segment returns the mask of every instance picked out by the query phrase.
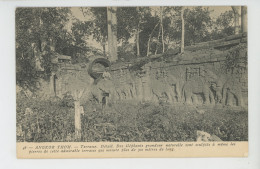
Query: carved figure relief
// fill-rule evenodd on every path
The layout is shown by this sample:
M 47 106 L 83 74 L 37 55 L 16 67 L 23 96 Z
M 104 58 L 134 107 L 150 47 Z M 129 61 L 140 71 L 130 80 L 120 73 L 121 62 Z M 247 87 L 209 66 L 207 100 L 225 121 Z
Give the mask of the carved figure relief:
M 205 82 L 202 78 L 198 78 L 196 79 L 192 79 L 186 82 L 187 83 L 183 86 L 182 93 L 183 91 L 183 96 L 185 103 L 189 104 L 193 104 L 194 100 L 196 100 L 196 96 L 194 95 L 199 95 L 202 97 L 203 101 L 204 104 L 208 104 L 213 103 L 213 99 L 214 97 L 210 89 L 210 84 Z
M 235 80 L 234 78 L 230 78 L 224 83 L 223 88 L 223 102 L 225 105 L 234 106 L 239 106 L 243 107 L 244 105 L 244 103 L 242 95 L 241 87 L 240 83 Z

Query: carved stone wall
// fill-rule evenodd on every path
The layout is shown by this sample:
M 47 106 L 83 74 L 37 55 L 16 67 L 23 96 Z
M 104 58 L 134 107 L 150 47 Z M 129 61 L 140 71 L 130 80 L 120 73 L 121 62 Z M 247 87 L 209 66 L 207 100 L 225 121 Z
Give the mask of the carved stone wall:
M 195 61 L 163 62 L 161 61 L 148 63 L 142 67 L 142 71 L 136 72 L 131 72 L 127 69 L 116 70 L 112 72 L 112 79 L 117 85 L 120 90 L 120 92 L 125 93 L 125 97 L 121 97 L 117 99 L 134 100 L 152 102 L 167 102 L 173 104 L 189 104 L 194 105 L 198 104 L 211 105 L 219 104 L 222 105 L 247 107 L 247 70 L 246 68 L 230 72 L 222 68 L 225 63 L 225 56 L 219 56 L 214 58 L 212 57 L 209 59 L 201 61 Z
M 105 96 L 109 102 L 125 101 L 144 102 L 151 102 L 155 103 L 166 102 L 170 104 L 204 105 L 210 106 L 218 104 L 225 106 L 247 107 L 247 93 L 248 89 L 247 82 L 247 67 L 231 71 L 227 71 L 223 67 L 226 57 L 222 53 L 219 55 L 211 55 L 208 57 L 201 57 L 200 59 L 159 61 L 153 61 L 146 64 L 141 67 L 141 70 L 133 71 L 125 67 L 118 67 L 116 70 L 110 70 L 111 78 L 106 80 L 100 80 L 96 85 L 87 72 L 87 68 L 82 68 L 79 66 L 73 66 L 69 68 L 61 70 L 55 73 L 55 91 L 57 96 L 62 98 L 66 92 L 83 89 L 85 90 L 83 97 L 86 100 L 94 98 L 100 103 Z M 107 92 L 107 96 L 103 94 Z

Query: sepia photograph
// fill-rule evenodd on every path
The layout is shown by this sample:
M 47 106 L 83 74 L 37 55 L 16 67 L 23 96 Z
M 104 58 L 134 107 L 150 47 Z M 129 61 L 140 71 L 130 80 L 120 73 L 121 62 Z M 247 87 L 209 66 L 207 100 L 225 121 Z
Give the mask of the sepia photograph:
M 248 57 L 247 34 L 247 6 L 242 6 L 137 6 L 133 7 L 18 7 L 15 11 L 15 44 L 16 66 L 16 143 L 26 142 L 28 143 L 49 142 L 213 142 L 248 141 Z

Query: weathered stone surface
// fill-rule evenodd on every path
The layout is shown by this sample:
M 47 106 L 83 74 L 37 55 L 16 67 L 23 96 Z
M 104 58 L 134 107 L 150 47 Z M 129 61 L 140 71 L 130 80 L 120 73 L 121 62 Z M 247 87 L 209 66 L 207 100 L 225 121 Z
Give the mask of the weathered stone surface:
M 197 142 L 201 142 L 216 141 L 222 141 L 219 137 L 213 134 L 213 135 L 210 134 L 204 131 L 197 130 L 196 134 L 197 136 L 196 140 Z
M 76 90 L 85 89 L 81 100 L 86 100 L 95 99 L 100 105 L 105 98 L 106 103 L 114 103 L 118 101 L 127 101 L 148 102 L 158 103 L 163 101 L 172 104 L 179 104 L 211 106 L 216 104 L 225 106 L 246 107 L 247 103 L 247 69 L 244 64 L 232 71 L 227 71 L 222 68 L 225 63 L 227 52 L 212 49 L 208 50 L 203 50 L 192 52 L 186 52 L 181 55 L 177 55 L 171 60 L 155 60 L 139 65 L 140 67 L 134 70 L 124 64 L 117 64 L 118 66 L 112 65 L 113 69 L 107 78 L 101 77 L 95 81 L 88 73 L 88 65 L 84 68 L 78 68 L 70 72 L 66 71 L 65 69 L 61 69 L 55 73 L 56 77 L 55 83 L 56 96 L 62 98 L 67 93 L 71 93 Z
M 196 141 L 199 142 L 208 142 L 211 136 L 209 133 L 203 131 L 199 131 L 199 129 L 196 133 L 197 136 Z

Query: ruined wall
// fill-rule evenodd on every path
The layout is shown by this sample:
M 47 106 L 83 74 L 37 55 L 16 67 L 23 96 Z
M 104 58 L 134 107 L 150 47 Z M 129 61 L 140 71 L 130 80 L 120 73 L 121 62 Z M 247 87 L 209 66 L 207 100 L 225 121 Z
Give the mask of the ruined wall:
M 140 70 L 133 70 L 117 65 L 112 65 L 110 73 L 111 75 L 110 79 L 101 79 L 95 86 L 94 81 L 89 75 L 87 71 L 88 64 L 84 66 L 78 65 L 68 65 L 65 69 L 61 69 L 55 73 L 55 83 L 55 90 L 56 96 L 62 98 L 66 93 L 70 93 L 76 90 L 80 90 L 84 89 L 83 100 L 86 100 L 95 98 L 100 103 L 105 96 L 108 102 L 128 101 L 135 102 L 152 102 L 157 104 L 161 102 L 166 102 L 172 104 L 203 105 L 202 104 L 210 106 L 215 104 L 242 107 L 247 107 L 247 68 L 246 66 L 233 69 L 230 71 L 225 67 L 226 63 L 226 58 L 227 52 L 212 50 L 213 51 L 187 52 L 183 55 L 174 58 L 170 58 L 163 61 L 159 60 L 150 62 L 142 66 Z
M 208 55 L 208 53 L 203 57 L 198 58 L 194 57 L 192 59 L 186 60 L 157 61 L 151 62 L 143 66 L 141 71 L 131 71 L 127 69 L 121 69 L 112 71 L 112 80 L 116 85 L 116 92 L 119 96 L 115 99 L 146 101 L 158 103 L 159 102 L 166 102 L 176 104 L 189 104 L 194 105 L 198 104 L 213 105 L 218 104 L 225 105 L 246 107 L 247 103 L 247 93 L 248 89 L 247 84 L 247 67 L 242 67 L 229 71 L 225 68 L 226 60 L 226 52 L 222 52 L 218 55 Z M 190 56 L 193 53 L 189 53 Z

